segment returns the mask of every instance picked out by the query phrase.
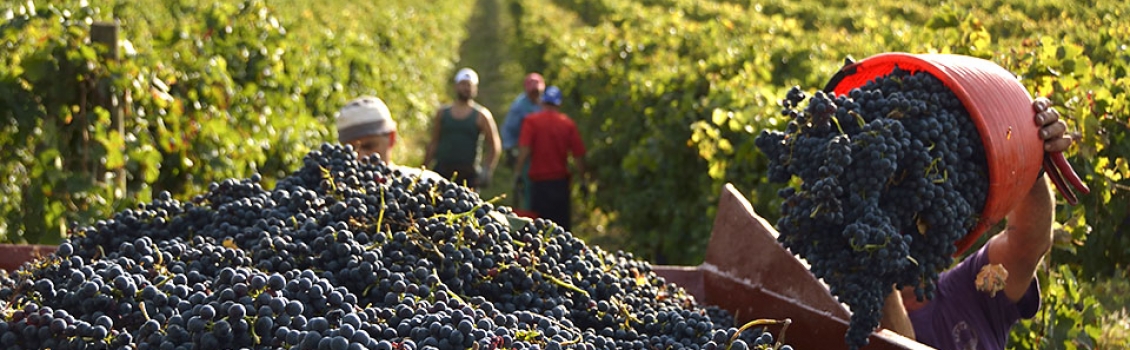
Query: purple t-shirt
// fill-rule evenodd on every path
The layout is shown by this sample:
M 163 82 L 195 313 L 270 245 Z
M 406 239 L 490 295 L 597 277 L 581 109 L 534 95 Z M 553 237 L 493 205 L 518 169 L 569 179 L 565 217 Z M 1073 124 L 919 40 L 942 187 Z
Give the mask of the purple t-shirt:
M 992 297 L 987 293 L 976 290 L 975 279 L 982 267 L 988 263 L 987 250 L 983 247 L 953 268 L 940 274 L 934 299 L 918 310 L 908 313 L 918 342 L 943 350 L 1003 350 L 1007 343 L 1011 327 L 1020 319 L 1033 317 L 1040 307 L 1040 295 L 1038 282 L 1034 279 L 1021 299 L 1015 303 L 1011 302 L 1002 290 Z

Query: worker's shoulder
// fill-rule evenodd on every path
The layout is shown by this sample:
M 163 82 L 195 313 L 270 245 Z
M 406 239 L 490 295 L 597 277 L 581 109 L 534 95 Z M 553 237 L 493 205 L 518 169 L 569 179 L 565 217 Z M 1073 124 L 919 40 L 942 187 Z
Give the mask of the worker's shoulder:
M 450 110 L 453 106 L 453 104 L 451 103 L 444 103 L 446 104 L 441 104 L 435 111 L 434 116 L 437 117 L 442 117 L 442 116 L 445 112 Z
M 390 165 L 391 169 L 400 173 L 400 175 L 410 177 L 418 177 L 421 179 L 426 179 L 438 182 L 445 179 L 437 173 L 431 170 L 400 165 Z
M 554 120 L 557 123 L 565 125 L 575 125 L 575 121 L 568 115 L 562 112 L 558 111 L 554 111 L 552 112 L 548 112 L 550 118 Z
M 531 112 L 524 118 L 523 123 L 537 124 L 541 123 L 545 119 L 549 112 L 544 110 L 538 110 L 540 111 Z
M 493 117 L 493 116 L 490 110 L 486 107 L 476 102 L 476 103 L 472 104 L 472 108 L 473 108 L 481 114 L 488 117 Z

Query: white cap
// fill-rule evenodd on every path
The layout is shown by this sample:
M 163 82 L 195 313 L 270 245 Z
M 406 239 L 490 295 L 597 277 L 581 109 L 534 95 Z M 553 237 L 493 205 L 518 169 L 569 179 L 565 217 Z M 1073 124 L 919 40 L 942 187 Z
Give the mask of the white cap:
M 469 68 L 461 68 L 455 76 L 455 82 L 458 83 L 462 81 L 467 80 L 476 85 L 479 83 L 479 78 L 477 73 L 473 70 Z
M 388 134 L 397 131 L 397 124 L 391 117 L 390 111 L 384 102 L 380 98 L 366 96 L 357 98 L 351 101 L 339 111 L 336 121 L 339 142 L 344 143 L 368 136 Z

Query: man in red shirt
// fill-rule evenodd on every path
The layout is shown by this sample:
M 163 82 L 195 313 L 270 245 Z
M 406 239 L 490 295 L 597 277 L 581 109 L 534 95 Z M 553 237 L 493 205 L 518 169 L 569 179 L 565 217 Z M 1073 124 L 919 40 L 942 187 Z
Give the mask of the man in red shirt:
M 519 153 L 515 169 L 521 169 L 529 161 L 528 176 L 530 180 L 530 209 L 537 213 L 538 217 L 553 221 L 568 231 L 571 226 L 570 174 L 568 167 L 568 159 L 570 154 L 579 175 L 583 180 L 585 174 L 585 163 L 583 157 L 586 151 L 574 122 L 558 110 L 562 100 L 561 90 L 555 86 L 547 87 L 542 97 L 542 111 L 528 115 L 522 124 L 519 139 Z

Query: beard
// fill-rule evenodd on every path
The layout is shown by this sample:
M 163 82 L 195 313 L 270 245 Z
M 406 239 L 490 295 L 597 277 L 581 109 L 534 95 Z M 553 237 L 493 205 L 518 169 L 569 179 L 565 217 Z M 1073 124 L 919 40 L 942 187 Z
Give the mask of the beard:
M 475 97 L 473 93 L 469 92 L 464 92 L 458 91 L 457 93 L 456 91 L 457 98 L 461 101 L 468 101 L 474 98 Z

